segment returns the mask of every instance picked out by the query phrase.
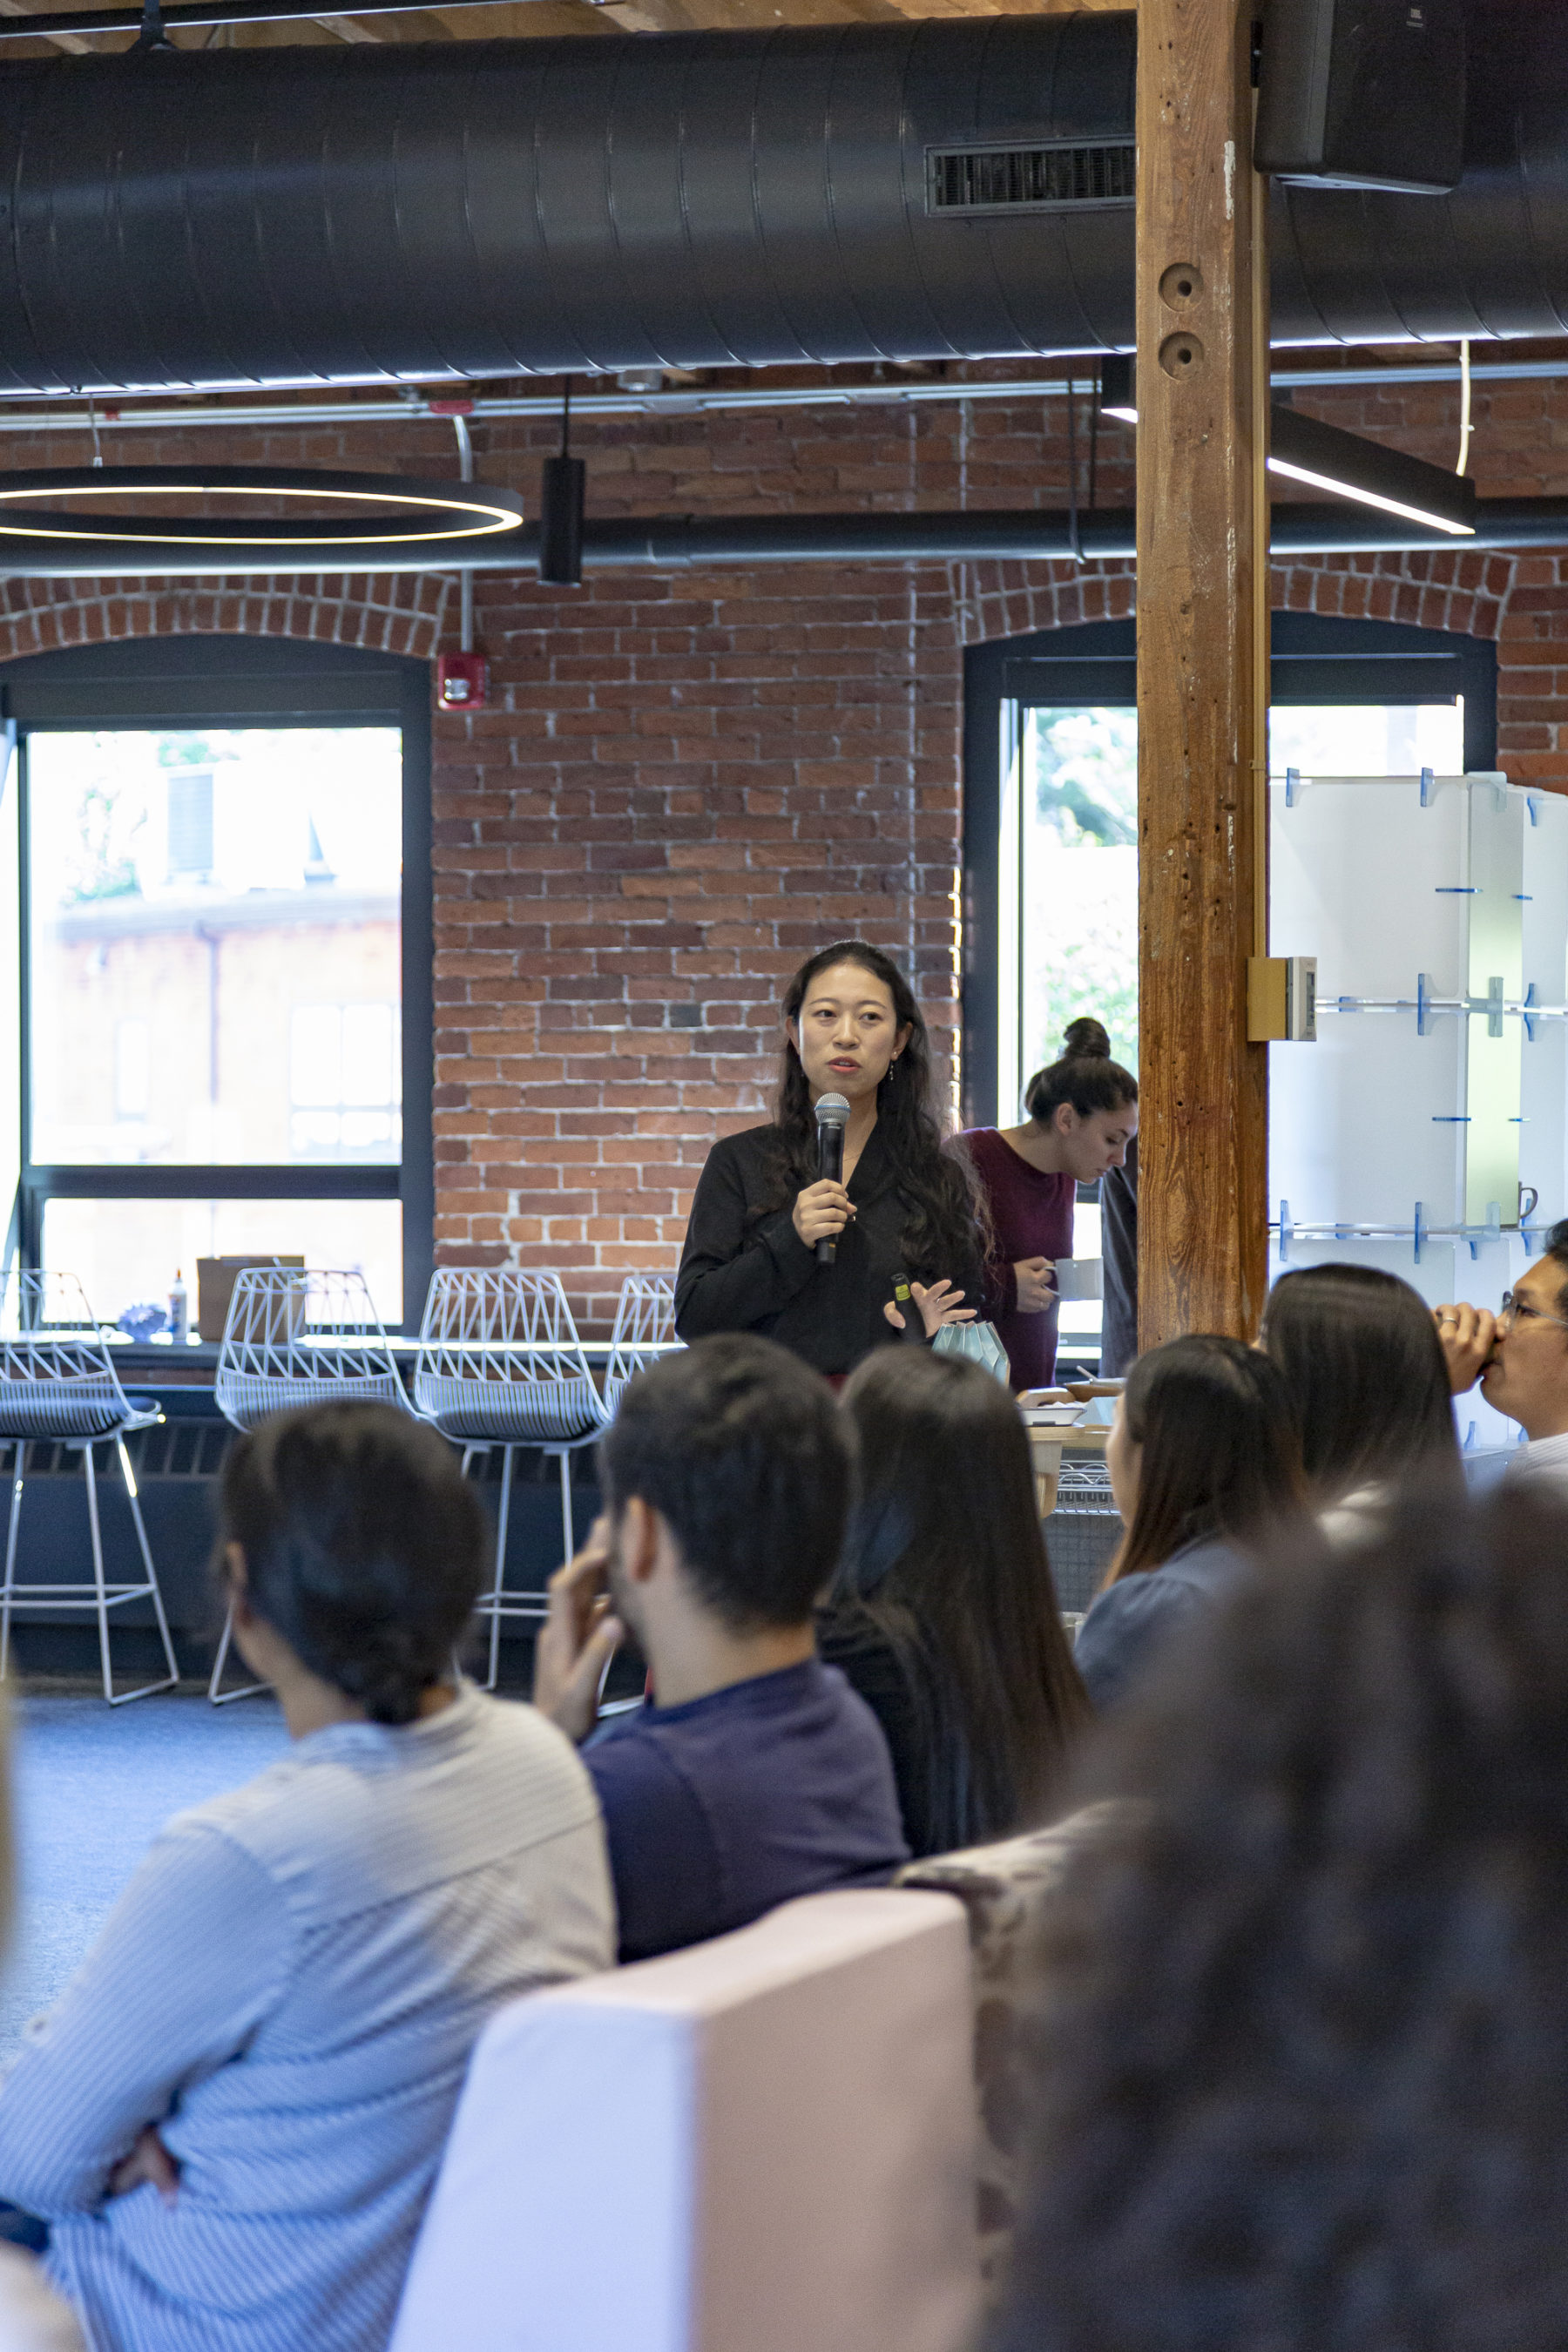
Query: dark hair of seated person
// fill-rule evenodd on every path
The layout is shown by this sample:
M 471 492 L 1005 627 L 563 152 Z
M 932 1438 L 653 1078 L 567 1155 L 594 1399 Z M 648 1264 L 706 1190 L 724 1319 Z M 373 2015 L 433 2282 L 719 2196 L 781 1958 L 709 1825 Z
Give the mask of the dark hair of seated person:
M 874 1352 L 849 1380 L 841 1404 L 857 1434 L 861 1480 L 840 1566 L 817 1631 L 822 1656 L 842 1668 L 881 1720 L 893 1759 L 907 1839 L 917 1856 L 1001 1837 L 1047 1817 L 1075 1738 L 1091 1714 L 1065 1636 L 1037 1508 L 1028 1441 L 1014 1399 L 991 1373 L 963 1359 L 901 1348 Z
M 1400 1482 L 1414 1472 L 1458 1481 L 1459 1465 L 1449 1379 L 1430 1309 L 1410 1285 L 1382 1269 L 1347 1264 L 1328 1264 L 1283 1275 L 1268 1296 L 1261 1344 L 1283 1372 L 1300 1427 L 1306 1478 L 1316 1503 L 1328 1504 L 1368 1485 Z
M 1244 1546 L 1253 1543 L 1271 1521 L 1297 1510 L 1302 1498 L 1300 1448 L 1289 1392 L 1279 1369 L 1261 1351 L 1223 1336 L 1194 1334 L 1169 1341 L 1141 1355 L 1127 1380 L 1122 1403 L 1127 1434 L 1142 1449 L 1133 1516 L 1106 1579 L 1107 1585 L 1125 1576 L 1158 1569 L 1186 1545 L 1204 1540 L 1223 1540 Z
M 805 1624 L 831 1573 L 841 1544 L 852 1478 L 853 1451 L 828 1387 L 818 1373 L 784 1348 L 753 1333 L 710 1336 L 642 1372 L 629 1384 L 598 1452 L 606 1507 L 616 1515 L 634 1496 L 659 1513 L 672 1533 L 699 1602 L 734 1632 Z
M 1169 1657 L 1122 1716 L 1085 1794 L 1136 1801 L 1085 1818 L 1094 1831 L 1054 1892 L 1024 2004 L 1043 2021 L 1008 2095 L 1024 2105 L 1032 2158 L 1007 2305 L 989 2352 L 1492 2352 L 1568 2343 L 1568 1518 L 1560 1501 L 1505 1485 L 1477 1511 L 1444 1493 L 1403 1501 L 1369 1545 L 1331 1550 L 1309 1526 L 1206 1620 L 1204 1643 Z
M 450 1444 L 427 1425 L 382 1402 L 346 1402 L 315 1405 L 274 1415 L 233 1445 L 221 1481 L 216 1570 L 221 1585 L 227 1545 L 242 1549 L 250 1604 L 311 1673 L 363 1706 L 372 1721 L 400 1726 L 418 1717 L 422 1695 L 452 1674 L 452 1660 L 481 1589 L 488 1539 L 484 1511 Z

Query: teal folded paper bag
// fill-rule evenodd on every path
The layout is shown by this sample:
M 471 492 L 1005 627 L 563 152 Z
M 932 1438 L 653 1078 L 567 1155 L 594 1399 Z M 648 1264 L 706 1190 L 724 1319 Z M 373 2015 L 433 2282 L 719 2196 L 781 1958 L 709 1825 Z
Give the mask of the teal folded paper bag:
M 936 1352 L 966 1358 L 996 1377 L 1005 1386 L 1011 1387 L 1011 1370 L 1008 1359 L 994 1327 L 984 1321 L 967 1324 L 947 1323 L 940 1328 L 932 1344 Z

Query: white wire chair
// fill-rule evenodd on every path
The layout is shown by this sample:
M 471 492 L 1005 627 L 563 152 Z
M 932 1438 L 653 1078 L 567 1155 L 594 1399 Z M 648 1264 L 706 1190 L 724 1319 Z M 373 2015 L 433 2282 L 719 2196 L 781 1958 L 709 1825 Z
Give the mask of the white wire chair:
M 633 1377 L 679 1346 L 675 1327 L 674 1283 L 671 1276 L 631 1275 L 625 1277 L 619 1296 L 604 1380 L 603 1396 L 605 1419 L 613 1419 L 626 1388 Z
M 475 1455 L 503 1448 L 494 1580 L 476 1613 L 490 1620 L 488 1689 L 496 1686 L 502 1618 L 542 1621 L 549 1612 L 543 1595 L 507 1598 L 505 1562 L 515 1454 L 520 1446 L 537 1448 L 559 1463 L 564 1558 L 575 1549 L 571 1486 L 571 1456 L 598 1437 L 606 1419 L 559 1275 L 510 1269 L 439 1269 L 433 1277 L 426 1300 L 413 1386 L 416 1409 L 462 1447 L 465 1473 Z
M 247 1433 L 274 1412 L 325 1402 L 379 1402 L 409 1411 L 407 1396 L 363 1275 L 356 1270 L 273 1267 L 243 1269 L 236 1280 L 220 1347 L 215 1380 L 216 1403 L 233 1426 Z M 268 1686 L 258 1683 L 223 1692 L 221 1685 L 232 1637 L 232 1611 L 227 1612 L 207 1690 L 214 1706 L 257 1694 Z
M 0 1299 L 0 1446 L 12 1449 L 12 1486 L 4 1578 L 0 1591 L 0 1676 L 6 1671 L 13 1610 L 35 1606 L 54 1610 L 89 1609 L 96 1613 L 104 1696 L 112 1706 L 175 1685 L 178 1670 L 125 1437 L 163 1420 L 157 1404 L 132 1401 L 121 1387 L 110 1350 L 74 1275 L 12 1269 L 6 1276 Z M 85 1476 L 93 1569 L 92 1583 L 18 1580 L 16 1574 L 26 1450 L 29 1442 L 52 1442 L 80 1453 Z M 110 1443 L 116 1451 L 144 1570 L 142 1582 L 106 1579 L 94 1450 L 100 1443 Z M 127 1692 L 114 1691 L 110 1611 L 143 1599 L 151 1601 L 168 1671 L 162 1678 Z

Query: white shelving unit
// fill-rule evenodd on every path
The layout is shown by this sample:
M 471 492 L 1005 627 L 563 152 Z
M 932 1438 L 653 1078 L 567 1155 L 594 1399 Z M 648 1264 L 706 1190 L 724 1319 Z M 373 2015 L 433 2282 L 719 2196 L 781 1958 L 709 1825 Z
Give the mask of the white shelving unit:
M 1568 799 L 1510 785 L 1502 775 L 1310 778 L 1292 772 L 1271 786 L 1271 952 L 1318 957 L 1318 1042 L 1273 1047 L 1270 1083 L 1271 1274 L 1334 1258 L 1376 1265 L 1404 1276 L 1432 1303 L 1464 1297 L 1494 1308 L 1568 1206 Z M 1474 1451 L 1512 1444 L 1519 1433 L 1472 1394 L 1458 1402 L 1459 1437 Z

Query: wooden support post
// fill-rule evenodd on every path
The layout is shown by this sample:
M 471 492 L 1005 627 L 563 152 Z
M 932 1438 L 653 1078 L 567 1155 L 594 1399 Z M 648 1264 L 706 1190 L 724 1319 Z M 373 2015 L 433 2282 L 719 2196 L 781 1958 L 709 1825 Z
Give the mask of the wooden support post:
M 1265 184 L 1251 172 L 1251 0 L 1138 0 L 1137 180 L 1137 574 L 1140 891 L 1140 1343 L 1146 1347 L 1188 1330 L 1256 1336 L 1267 1267 L 1267 1046 L 1247 1043 L 1247 962 L 1267 950 L 1267 719 L 1268 642 L 1267 509 L 1268 345 Z

